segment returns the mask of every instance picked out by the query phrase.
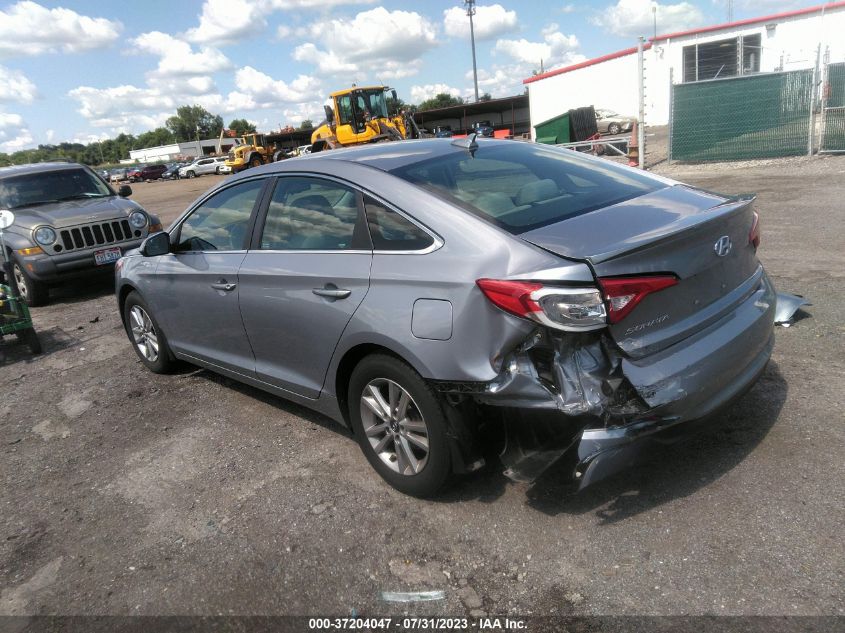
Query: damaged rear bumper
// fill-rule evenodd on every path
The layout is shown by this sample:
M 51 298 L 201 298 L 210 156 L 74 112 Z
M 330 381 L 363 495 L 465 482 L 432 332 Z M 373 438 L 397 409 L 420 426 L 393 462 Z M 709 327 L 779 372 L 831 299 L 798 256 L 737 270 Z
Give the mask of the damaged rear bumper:
M 657 353 L 636 360 L 624 356 L 605 332 L 555 336 L 540 331 L 504 360 L 500 375 L 489 383 L 475 385 L 472 395 L 479 404 L 500 408 L 505 425 L 506 445 L 501 456 L 508 478 L 531 483 L 551 465 L 561 459 L 580 489 L 634 463 L 642 450 L 654 442 L 665 443 L 701 426 L 697 421 L 704 421 L 747 391 L 763 372 L 772 352 L 776 293 L 764 273 L 757 288 L 731 311 L 696 334 Z

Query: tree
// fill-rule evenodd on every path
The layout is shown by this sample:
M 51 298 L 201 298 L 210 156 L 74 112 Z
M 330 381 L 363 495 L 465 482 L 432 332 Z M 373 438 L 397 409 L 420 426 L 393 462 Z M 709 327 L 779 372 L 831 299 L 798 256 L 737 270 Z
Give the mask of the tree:
M 159 127 L 154 130 L 145 132 L 139 135 L 136 140 L 136 146 L 140 148 L 155 147 L 172 144 L 174 141 L 174 136 L 167 128 Z
M 244 136 L 245 134 L 257 132 L 256 126 L 245 119 L 233 119 L 229 125 L 229 129 L 235 132 L 236 136 Z
M 492 100 L 492 96 L 489 92 L 486 92 L 478 98 L 480 102 L 488 101 Z
M 299 130 L 306 130 L 313 129 L 313 123 L 311 120 L 307 119 L 303 121 L 302 122 L 299 127 Z
M 456 97 L 447 93 L 438 93 L 435 97 L 426 100 L 419 104 L 418 111 L 422 111 L 443 108 L 463 104 L 464 102 L 460 97 Z
M 217 138 L 223 129 L 223 120 L 221 116 L 211 114 L 201 106 L 197 105 L 190 106 L 186 105 L 177 108 L 176 115 L 167 119 L 166 124 L 167 128 L 176 136 L 178 141 L 187 141 L 199 139 Z

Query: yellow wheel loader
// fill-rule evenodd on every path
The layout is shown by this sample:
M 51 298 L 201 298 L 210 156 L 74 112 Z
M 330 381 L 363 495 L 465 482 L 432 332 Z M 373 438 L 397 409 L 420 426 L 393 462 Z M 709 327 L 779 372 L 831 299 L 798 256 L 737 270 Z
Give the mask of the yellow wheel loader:
M 311 135 L 311 153 L 343 147 L 375 142 L 400 140 L 422 137 L 421 133 L 409 112 L 404 111 L 389 113 L 386 95 L 389 91 L 395 103 L 397 99 L 396 91 L 382 86 L 373 86 L 361 87 L 354 86 L 330 94 L 332 105 L 325 105 L 326 120 Z
M 225 164 L 232 168 L 233 174 L 245 169 L 280 160 L 286 157 L 284 152 L 277 145 L 278 135 L 255 133 L 250 133 L 237 140 L 235 145 L 229 152 Z

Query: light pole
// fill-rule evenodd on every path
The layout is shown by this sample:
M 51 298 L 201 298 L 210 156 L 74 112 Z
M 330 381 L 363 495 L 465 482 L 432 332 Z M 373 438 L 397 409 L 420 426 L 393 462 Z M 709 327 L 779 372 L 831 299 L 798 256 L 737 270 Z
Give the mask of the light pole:
M 653 39 L 656 40 L 657 36 L 657 4 L 656 2 L 652 3 L 653 23 Z
M 478 79 L 477 73 L 476 54 L 474 36 L 474 28 L 473 17 L 476 13 L 475 0 L 464 0 L 466 8 L 466 13 L 470 20 L 471 42 L 472 51 L 473 69 L 474 81 L 475 101 L 479 102 Z

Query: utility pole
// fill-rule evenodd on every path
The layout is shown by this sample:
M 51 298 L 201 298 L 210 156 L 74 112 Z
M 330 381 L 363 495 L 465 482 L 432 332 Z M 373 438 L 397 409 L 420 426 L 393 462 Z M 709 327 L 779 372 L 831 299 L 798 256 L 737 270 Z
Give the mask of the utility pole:
M 653 23 L 653 40 L 657 40 L 657 2 L 652 3 Z
M 473 17 L 476 13 L 475 0 L 464 0 L 466 9 L 466 13 L 470 20 L 471 42 L 473 66 L 475 101 L 478 103 L 479 99 L 478 80 L 476 58 L 476 53 L 474 35 L 474 26 Z
M 727 0 L 727 9 L 728 13 L 727 18 L 728 18 L 728 22 L 733 22 L 734 17 L 733 6 L 733 0 Z

